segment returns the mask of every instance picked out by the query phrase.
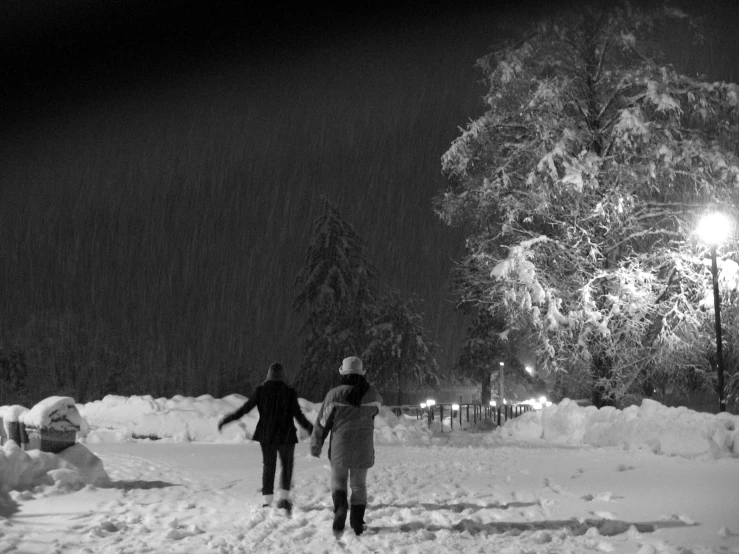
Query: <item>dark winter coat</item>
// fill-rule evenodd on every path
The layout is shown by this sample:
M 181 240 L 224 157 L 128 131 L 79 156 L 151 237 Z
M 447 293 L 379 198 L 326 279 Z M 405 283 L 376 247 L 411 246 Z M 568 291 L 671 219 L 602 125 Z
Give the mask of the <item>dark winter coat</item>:
M 329 391 L 323 402 L 314 426 L 311 438 L 311 454 L 316 457 L 320 455 L 326 437 L 331 434 L 328 456 L 332 467 L 354 469 L 371 468 L 374 464 L 374 417 L 379 413 L 379 409 L 382 404 L 382 398 L 375 388 L 364 381 L 363 387 L 343 384 Z M 353 399 L 357 391 L 366 390 L 360 399 Z
M 281 380 L 268 380 L 255 389 L 254 393 L 244 405 L 236 411 L 224 417 L 221 423 L 223 425 L 236 420 L 247 414 L 256 406 L 259 411 L 259 419 L 252 440 L 269 445 L 281 445 L 294 444 L 298 442 L 294 419 L 311 434 L 313 426 L 303 413 L 298 403 L 296 391 Z

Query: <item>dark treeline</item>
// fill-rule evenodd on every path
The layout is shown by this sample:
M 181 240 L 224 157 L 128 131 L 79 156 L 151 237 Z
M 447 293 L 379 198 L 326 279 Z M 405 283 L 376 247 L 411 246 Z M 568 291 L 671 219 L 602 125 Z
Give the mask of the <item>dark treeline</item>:
M 417 27 L 404 34 L 382 28 L 264 60 L 233 61 L 186 74 L 167 84 L 147 82 L 79 106 L 67 106 L 61 116 L 28 123 L 5 140 L 0 198 L 3 263 L 0 272 L 0 320 L 3 348 L 22 350 L 39 395 L 65 393 L 84 401 L 111 392 L 161 395 L 248 392 L 272 360 L 281 360 L 294 378 L 300 363 L 300 321 L 293 309 L 294 281 L 307 251 L 309 223 L 320 214 L 319 195 L 326 194 L 361 233 L 385 283 L 426 299 L 427 326 L 450 351 L 459 337 L 447 288 L 448 272 L 462 242 L 431 213 L 430 197 L 442 184 L 438 158 L 469 115 L 477 111 L 481 89 L 475 88 L 474 58 L 487 47 L 480 23 L 467 16 L 461 22 L 435 21 L 432 28 Z
M 83 402 L 108 393 L 170 395 L 249 393 L 274 359 L 282 361 L 293 379 L 300 364 L 300 320 L 293 311 L 294 281 L 306 253 L 310 223 L 319 215 L 321 195 L 326 195 L 364 238 L 384 284 L 425 299 L 426 325 L 441 348 L 439 361 L 442 371 L 452 366 L 465 328 L 449 290 L 449 272 L 462 250 L 461 234 L 444 227 L 431 210 L 431 197 L 444 185 L 439 159 L 465 122 L 482 110 L 475 60 L 502 36 L 495 32 L 530 14 L 468 8 L 454 13 L 385 22 L 381 19 L 308 44 L 292 45 L 287 40 L 273 53 L 252 56 L 235 48 L 220 60 L 211 51 L 209 61 L 157 78 L 119 77 L 120 83 L 85 95 L 84 67 L 75 74 L 79 100 L 53 101 L 71 86 L 59 73 L 53 82 L 39 80 L 38 104 L 24 105 L 22 95 L 34 88 L 18 86 L 7 106 L 24 107 L 26 115 L 9 123 L 3 130 L 0 166 L 0 347 L 7 353 L 20 352 L 29 373 L 29 402 L 51 394 L 69 394 Z M 737 80 L 737 39 L 719 16 L 719 29 L 699 48 L 674 41 L 678 60 L 723 80 Z M 719 15 L 731 8 L 716 4 Z

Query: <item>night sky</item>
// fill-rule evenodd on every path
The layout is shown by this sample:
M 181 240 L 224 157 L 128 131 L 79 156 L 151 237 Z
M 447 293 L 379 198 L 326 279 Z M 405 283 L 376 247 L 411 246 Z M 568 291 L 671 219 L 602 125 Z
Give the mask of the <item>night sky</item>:
M 293 281 L 305 258 L 310 224 L 319 214 L 320 195 L 326 195 L 367 242 L 367 253 L 379 269 L 379 289 L 390 286 L 420 299 L 430 333 L 443 347 L 438 359 L 445 370 L 453 363 L 464 335 L 465 321 L 454 311 L 448 272 L 464 250 L 462 232 L 444 227 L 432 211 L 431 199 L 444 185 L 439 159 L 467 121 L 482 114 L 480 75 L 473 65 L 515 25 L 542 12 L 538 2 L 498 2 L 400 3 L 403 9 L 380 3 L 349 3 L 342 8 L 314 3 L 310 9 L 270 2 L 270 9 L 225 2 L 93 2 L 73 0 L 44 3 L 43 9 L 12 0 L 3 6 L 0 32 L 4 73 L 0 112 L 0 229 L 4 262 L 0 268 L 0 335 L 5 344 L 28 345 L 41 336 L 72 344 L 78 355 L 111 360 L 138 376 L 143 367 L 182 376 L 172 392 L 226 394 L 223 383 L 239 373 L 243 385 L 262 378 L 270 361 L 281 360 L 293 378 L 300 361 L 300 318 L 292 311 Z M 716 79 L 737 80 L 737 40 L 730 23 L 731 3 L 716 2 L 717 30 L 698 55 L 673 36 L 675 55 L 688 69 L 703 68 Z M 141 387 L 163 387 L 160 381 L 143 379 Z

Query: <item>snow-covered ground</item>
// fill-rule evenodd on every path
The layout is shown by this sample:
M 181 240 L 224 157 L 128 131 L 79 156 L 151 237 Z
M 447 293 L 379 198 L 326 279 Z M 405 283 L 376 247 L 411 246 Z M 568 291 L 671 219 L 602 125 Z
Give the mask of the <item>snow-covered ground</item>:
M 606 552 L 652 554 L 739 553 L 739 417 L 706 415 L 649 402 L 626 410 L 582 408 L 568 401 L 520 417 L 495 432 L 487 425 L 432 428 L 410 416 L 396 417 L 385 408 L 376 420 L 376 465 L 369 473 L 368 533 L 357 538 L 349 528 L 339 540 L 332 535 L 328 460 L 310 458 L 305 434 L 297 447 L 293 492 L 295 507 L 289 519 L 280 510 L 260 508 L 261 455 L 259 445 L 248 440 L 259 414 L 253 412 L 218 435 L 216 424 L 222 414 L 237 407 L 245 398 L 235 395 L 220 400 L 209 397 L 164 399 L 111 397 L 76 407 L 91 429 L 77 445 L 57 455 L 20 450 L 10 441 L 0 451 L 0 476 L 11 497 L 0 498 L 0 553 L 122 553 L 381 552 L 386 553 L 445 552 L 576 553 Z M 315 418 L 318 406 L 300 400 L 308 419 Z

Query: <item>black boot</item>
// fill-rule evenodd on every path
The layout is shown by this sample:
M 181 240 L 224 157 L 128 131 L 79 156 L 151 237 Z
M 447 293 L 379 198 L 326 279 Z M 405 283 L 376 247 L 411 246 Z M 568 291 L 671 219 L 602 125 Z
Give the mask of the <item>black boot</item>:
M 334 514 L 333 529 L 336 533 L 344 530 L 348 508 L 347 491 L 343 490 L 332 491 L 332 497 L 334 505 Z
M 350 524 L 356 535 L 361 535 L 364 530 L 364 517 L 366 505 L 351 505 L 350 516 Z

